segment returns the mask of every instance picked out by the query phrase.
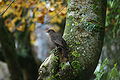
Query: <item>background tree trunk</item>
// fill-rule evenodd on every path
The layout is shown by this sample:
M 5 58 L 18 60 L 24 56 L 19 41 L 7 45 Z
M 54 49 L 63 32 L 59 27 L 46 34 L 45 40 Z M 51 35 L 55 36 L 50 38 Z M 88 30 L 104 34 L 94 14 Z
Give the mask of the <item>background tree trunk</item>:
M 11 79 L 14 80 L 23 80 L 23 77 L 22 72 L 20 66 L 18 62 L 17 56 L 15 48 L 14 38 L 11 34 L 11 33 L 8 32 L 4 24 L 4 20 L 3 17 L 2 19 L 0 15 L 0 34 L 1 38 L 0 39 L 1 47 L 3 51 L 1 52 L 3 52 L 5 57 L 5 61 L 7 62 L 9 70 L 11 74 Z
M 4 22 L 6 18 L 0 18 L 0 37 L 1 35 L 0 42 L 0 60 L 5 61 L 8 65 L 9 70 L 11 75 L 11 79 L 14 80 L 34 80 L 34 79 L 36 80 L 38 76 L 37 73 L 38 75 L 38 65 L 35 60 L 32 52 L 30 41 L 30 31 L 28 30 L 28 26 L 26 22 L 26 30 L 22 32 L 18 31 L 17 31 L 14 33 L 9 32 L 7 27 L 5 26 Z M 11 16 L 6 16 L 9 17 Z M 15 46 L 16 45 L 18 46 Z
M 24 74 L 25 80 L 36 80 L 38 76 L 37 73 L 38 75 L 38 67 L 37 63 L 34 58 L 31 47 L 30 40 L 30 30 L 29 32 L 28 27 L 26 24 L 26 30 L 23 31 L 25 32 L 20 32 L 16 33 L 17 37 L 16 39 L 18 42 L 18 46 L 17 50 L 18 58 L 21 68 L 24 70 Z
M 104 45 L 101 58 L 102 60 L 102 61 L 106 58 L 108 58 L 110 62 L 108 66 L 111 68 L 107 70 L 111 70 L 113 67 L 113 65 L 117 63 L 117 66 L 120 71 L 120 56 L 119 58 L 120 54 L 119 55 L 120 51 L 120 21 L 119 23 L 120 17 L 120 11 L 119 13 L 120 8 L 119 7 L 120 1 L 118 0 L 112 1 L 114 0 L 108 0 L 107 5 L 108 3 L 107 7 L 108 5 L 107 11 L 106 26 L 106 30 L 105 28 L 106 32 L 104 41 Z
M 67 62 L 62 58 L 64 57 L 57 55 L 60 54 L 57 50 L 58 49 L 54 49 L 51 53 L 52 53 L 43 63 L 40 67 L 39 72 L 39 80 L 79 80 L 89 80 L 93 73 L 97 65 L 100 55 L 103 43 L 104 31 L 105 22 L 106 0 L 68 0 L 68 9 L 67 20 L 64 34 L 63 36 L 64 38 L 67 42 L 69 46 L 70 50 L 69 57 L 69 61 Z

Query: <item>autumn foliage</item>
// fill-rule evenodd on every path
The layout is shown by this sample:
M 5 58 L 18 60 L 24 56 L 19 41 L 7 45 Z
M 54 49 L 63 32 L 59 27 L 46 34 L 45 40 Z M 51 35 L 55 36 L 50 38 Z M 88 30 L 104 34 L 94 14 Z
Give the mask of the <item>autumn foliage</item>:
M 28 28 L 29 26 L 29 30 L 34 31 L 35 27 L 35 24 L 36 22 L 44 24 L 45 23 L 53 23 L 51 24 L 57 23 L 61 23 L 64 18 L 65 18 L 66 14 L 66 7 L 63 3 L 62 0 L 53 0 L 49 2 L 42 1 L 36 0 L 16 0 L 11 6 L 5 13 L 3 16 L 3 18 L 7 19 L 5 20 L 5 24 L 8 28 L 10 32 L 14 32 L 16 30 L 20 31 L 24 31 L 25 29 L 26 23 Z M 1 13 L 7 8 L 11 1 L 12 0 L 3 1 L 5 0 L 0 0 L 0 13 Z

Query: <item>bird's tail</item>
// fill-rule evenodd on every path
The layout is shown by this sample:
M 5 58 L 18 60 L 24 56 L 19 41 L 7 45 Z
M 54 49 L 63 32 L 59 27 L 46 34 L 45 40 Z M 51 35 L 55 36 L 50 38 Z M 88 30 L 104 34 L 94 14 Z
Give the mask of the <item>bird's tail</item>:
M 69 50 L 67 48 L 63 48 L 62 51 L 63 56 L 68 59 Z

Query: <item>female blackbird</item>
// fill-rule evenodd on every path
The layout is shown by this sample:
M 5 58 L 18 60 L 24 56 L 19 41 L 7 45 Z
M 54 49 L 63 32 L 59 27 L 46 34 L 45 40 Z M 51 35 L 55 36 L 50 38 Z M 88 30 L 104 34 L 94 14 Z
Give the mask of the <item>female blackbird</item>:
M 59 48 L 61 52 L 65 58 L 68 58 L 68 50 L 69 52 L 68 47 L 66 42 L 62 37 L 62 36 L 53 30 L 51 29 L 50 29 L 47 31 L 49 35 L 51 40 L 58 48 L 58 50 Z

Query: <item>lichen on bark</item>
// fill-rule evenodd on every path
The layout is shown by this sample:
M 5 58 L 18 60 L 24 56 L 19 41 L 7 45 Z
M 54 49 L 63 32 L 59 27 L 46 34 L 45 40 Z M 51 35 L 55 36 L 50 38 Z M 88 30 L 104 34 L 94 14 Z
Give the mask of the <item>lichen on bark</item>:
M 59 64 L 57 64 L 57 68 L 58 66 L 59 68 L 56 74 L 57 74 L 57 77 L 55 76 L 53 76 L 57 78 L 53 78 L 56 80 L 69 80 L 67 79 L 74 80 L 78 79 L 81 80 L 89 80 L 95 69 L 98 62 L 98 60 L 100 56 L 101 51 L 103 42 L 104 31 L 105 19 L 105 12 L 106 0 L 68 0 L 68 8 L 66 25 L 65 29 L 64 34 L 63 36 L 69 46 L 70 50 L 69 55 L 69 61 L 70 65 L 63 69 L 61 69 L 60 64 L 64 62 L 60 61 L 59 60 Z M 43 80 L 46 80 L 44 77 Z M 66 64 L 69 62 L 65 62 Z M 59 56 L 60 58 L 62 57 L 60 56 Z M 49 77 L 51 76 L 50 74 Z M 69 70 L 69 74 L 68 72 Z

